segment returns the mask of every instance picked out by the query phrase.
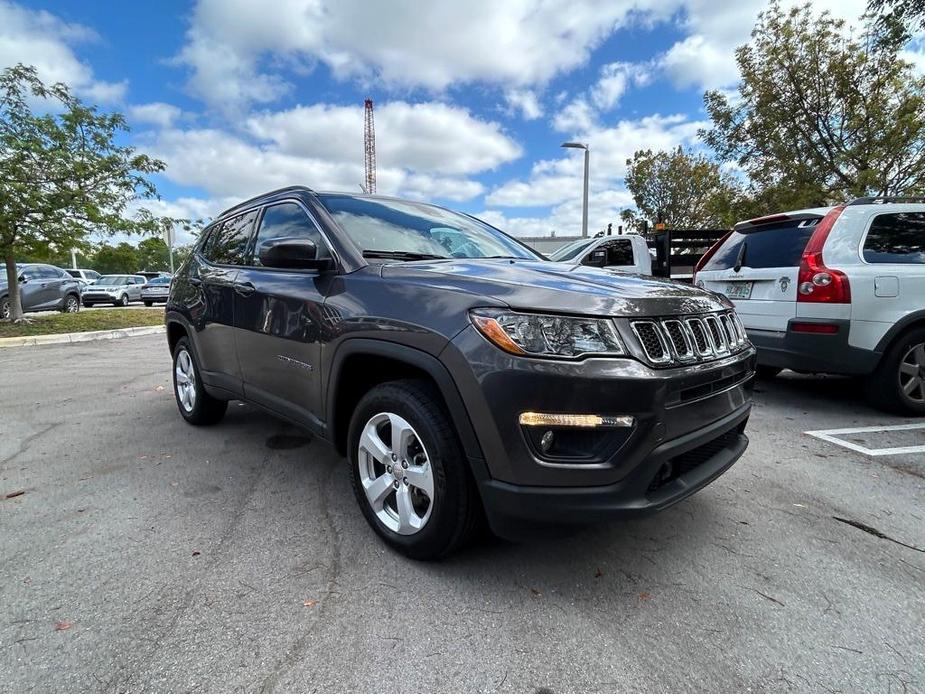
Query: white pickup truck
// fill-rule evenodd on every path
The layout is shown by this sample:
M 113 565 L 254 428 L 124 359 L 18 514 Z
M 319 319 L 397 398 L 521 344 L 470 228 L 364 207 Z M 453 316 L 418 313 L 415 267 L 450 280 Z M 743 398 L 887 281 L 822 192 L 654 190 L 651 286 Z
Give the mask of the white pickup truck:
M 577 240 L 558 249 L 548 256 L 551 261 L 573 263 L 605 268 L 625 272 L 652 275 L 652 259 L 645 238 L 635 234 L 617 236 L 604 236 Z

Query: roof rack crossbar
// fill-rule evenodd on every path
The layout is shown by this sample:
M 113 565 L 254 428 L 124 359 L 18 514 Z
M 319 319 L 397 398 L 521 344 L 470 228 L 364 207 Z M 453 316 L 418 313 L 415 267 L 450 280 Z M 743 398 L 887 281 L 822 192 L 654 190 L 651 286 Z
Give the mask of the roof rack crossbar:
M 857 198 L 848 203 L 848 206 L 875 204 L 904 203 L 925 203 L 925 196 L 868 196 Z

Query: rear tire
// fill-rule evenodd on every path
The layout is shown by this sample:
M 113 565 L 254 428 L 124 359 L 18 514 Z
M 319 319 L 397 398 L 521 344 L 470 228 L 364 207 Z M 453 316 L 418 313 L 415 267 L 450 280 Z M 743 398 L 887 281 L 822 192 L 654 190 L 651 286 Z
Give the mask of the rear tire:
M 866 379 L 865 388 L 869 400 L 874 406 L 892 413 L 909 416 L 925 416 L 925 327 L 919 327 L 911 330 L 898 338 L 890 347 L 881 359 L 876 370 Z
M 80 300 L 76 295 L 70 294 L 64 298 L 60 311 L 63 313 L 75 313 L 79 311 L 80 307 Z
M 764 380 L 769 380 L 775 378 L 782 372 L 783 368 L 766 365 L 758 365 L 756 368 L 756 373 L 758 378 Z
M 214 398 L 207 393 L 202 384 L 199 366 L 188 339 L 185 337 L 178 340 L 173 352 L 173 378 L 175 399 L 181 415 L 189 423 L 195 425 L 212 425 L 218 423 L 223 417 L 227 408 L 227 401 Z
M 367 522 L 386 543 L 408 557 L 423 560 L 441 558 L 462 547 L 473 534 L 479 515 L 479 502 L 474 483 L 454 427 L 438 393 L 428 382 L 416 380 L 400 380 L 373 387 L 359 402 L 352 416 L 348 433 L 348 456 L 355 495 Z

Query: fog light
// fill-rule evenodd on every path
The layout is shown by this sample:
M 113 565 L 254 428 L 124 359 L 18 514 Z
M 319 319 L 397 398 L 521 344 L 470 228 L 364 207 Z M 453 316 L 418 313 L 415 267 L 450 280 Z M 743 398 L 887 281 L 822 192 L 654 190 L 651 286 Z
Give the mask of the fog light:
M 610 428 L 633 427 L 635 423 L 635 417 L 626 415 L 614 416 L 591 414 L 556 414 L 532 412 L 522 412 L 519 417 L 519 423 L 524 426 L 575 427 L 598 428 Z
M 555 438 L 553 431 L 547 430 L 543 435 L 540 441 L 541 449 L 543 453 L 548 453 L 551 448 L 552 448 Z

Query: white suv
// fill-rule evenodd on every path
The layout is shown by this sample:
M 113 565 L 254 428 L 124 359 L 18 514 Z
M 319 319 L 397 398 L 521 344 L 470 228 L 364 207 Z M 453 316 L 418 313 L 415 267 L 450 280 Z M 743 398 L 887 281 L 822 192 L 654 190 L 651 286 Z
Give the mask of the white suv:
M 925 199 L 861 198 L 846 205 L 797 211 L 740 222 L 703 257 L 695 270 L 695 285 L 726 294 L 733 302 L 758 352 L 759 373 L 770 377 L 786 367 L 800 372 L 822 372 L 865 376 L 867 394 L 876 406 L 902 414 L 925 415 Z

